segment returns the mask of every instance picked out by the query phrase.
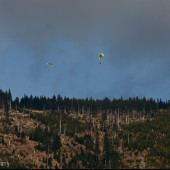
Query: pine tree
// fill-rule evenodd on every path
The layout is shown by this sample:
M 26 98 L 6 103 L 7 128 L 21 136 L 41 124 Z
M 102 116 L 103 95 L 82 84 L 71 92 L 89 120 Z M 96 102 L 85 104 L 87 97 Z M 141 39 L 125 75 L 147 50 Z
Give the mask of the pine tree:
M 100 154 L 99 143 L 99 134 L 97 130 L 96 135 L 95 148 L 95 152 L 98 156 Z

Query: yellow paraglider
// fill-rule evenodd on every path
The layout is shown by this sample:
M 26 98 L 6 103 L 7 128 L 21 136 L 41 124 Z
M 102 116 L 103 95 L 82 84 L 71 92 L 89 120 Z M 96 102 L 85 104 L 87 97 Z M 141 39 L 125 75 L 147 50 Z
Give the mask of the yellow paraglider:
M 101 60 L 104 56 L 103 52 L 102 54 L 101 52 L 99 55 L 99 60 Z M 100 63 L 101 65 L 101 62 Z

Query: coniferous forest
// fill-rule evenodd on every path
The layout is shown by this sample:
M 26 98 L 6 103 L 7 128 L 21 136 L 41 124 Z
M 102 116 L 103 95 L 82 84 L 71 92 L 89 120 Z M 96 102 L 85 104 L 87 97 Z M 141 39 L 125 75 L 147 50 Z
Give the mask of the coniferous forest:
M 33 169 L 37 168 L 42 169 L 88 169 L 106 169 L 131 168 L 150 169 L 170 168 L 170 151 L 169 147 L 170 143 L 170 100 L 166 101 L 159 99 L 134 97 L 126 99 L 110 99 L 106 97 L 100 100 L 91 98 L 81 99 L 63 97 L 58 94 L 51 97 L 40 96 L 40 97 L 29 95 L 31 96 L 24 95 L 20 100 L 17 96 L 14 100 L 10 89 L 7 91 L 0 90 L 0 162 L 9 162 L 9 167 L 5 166 L 0 166 L 0 168 L 19 168 Z

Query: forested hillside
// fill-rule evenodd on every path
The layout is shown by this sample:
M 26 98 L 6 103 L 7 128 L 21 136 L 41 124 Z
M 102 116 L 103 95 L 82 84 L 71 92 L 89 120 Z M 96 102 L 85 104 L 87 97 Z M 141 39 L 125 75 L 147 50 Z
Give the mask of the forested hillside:
M 10 168 L 38 168 L 42 169 L 46 168 L 73 169 L 78 168 L 84 169 L 88 168 L 93 169 L 138 168 L 170 168 L 170 152 L 169 148 L 170 142 L 170 113 L 169 111 L 170 101 L 166 101 L 142 98 L 134 97 L 136 98 L 122 99 L 124 98 L 110 100 L 108 97 L 101 100 L 89 98 L 83 99 L 75 99 L 63 98 L 59 95 L 51 98 L 41 97 L 25 96 L 21 99 L 17 98 L 13 100 L 10 90 L 5 92 L 1 90 L 0 95 L 0 160 L 9 162 Z

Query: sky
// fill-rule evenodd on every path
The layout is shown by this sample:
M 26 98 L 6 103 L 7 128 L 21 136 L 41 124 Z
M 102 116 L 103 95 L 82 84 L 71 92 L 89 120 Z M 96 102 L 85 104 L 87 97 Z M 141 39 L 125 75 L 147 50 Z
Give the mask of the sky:
M 4 91 L 10 89 L 13 97 L 23 97 L 24 95 L 43 96 L 51 97 L 59 94 L 64 97 L 77 98 L 82 98 L 91 97 L 95 99 L 103 99 L 105 96 L 111 99 L 116 98 L 142 97 L 167 100 L 170 99 L 170 80 L 169 76 L 170 70 L 170 0 L 0 0 L 0 88 Z M 100 65 L 98 57 L 100 53 L 105 53 Z M 47 68 L 46 62 L 51 62 L 54 67 Z

